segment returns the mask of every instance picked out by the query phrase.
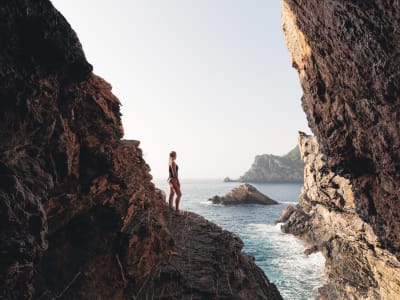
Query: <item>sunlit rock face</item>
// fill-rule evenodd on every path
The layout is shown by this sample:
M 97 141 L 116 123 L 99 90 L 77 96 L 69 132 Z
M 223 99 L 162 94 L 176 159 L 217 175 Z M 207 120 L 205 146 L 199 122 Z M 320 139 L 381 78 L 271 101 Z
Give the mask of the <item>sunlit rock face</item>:
M 378 248 L 399 258 L 400 251 L 400 123 L 400 50 L 400 4 L 395 1 L 355 1 L 350 2 L 336 1 L 300 1 L 284 0 L 282 16 L 283 27 L 293 65 L 298 71 L 304 94 L 302 101 L 310 126 L 317 139 L 321 153 L 325 156 L 325 167 L 321 171 L 333 172 L 348 182 L 351 191 L 347 205 L 366 224 L 371 227 L 376 237 Z M 386 285 L 376 280 L 360 284 L 347 278 L 347 270 L 336 271 L 332 278 L 340 285 L 346 286 L 342 291 L 345 296 L 348 287 L 352 285 L 355 290 L 351 292 L 354 297 L 390 297 L 397 292 L 400 278 L 393 275 L 392 281 Z M 370 269 L 376 278 L 385 272 L 385 266 L 398 266 L 398 259 L 386 259 L 382 253 L 382 269 Z M 359 271 L 361 275 L 365 265 L 360 255 L 360 263 L 353 265 L 350 269 Z M 322 192 L 330 193 L 326 185 L 315 185 Z M 349 249 L 348 257 L 359 255 Z M 379 251 L 373 255 L 381 256 Z
M 395 299 L 400 293 L 400 265 L 395 254 L 383 248 L 371 225 L 360 217 L 355 210 L 355 204 L 358 196 L 354 194 L 354 187 L 350 180 L 336 173 L 327 165 L 326 156 L 321 152 L 316 138 L 302 133 L 299 136 L 299 142 L 302 158 L 305 163 L 304 175 L 305 179 L 299 203 L 296 207 L 289 206 L 282 215 L 280 221 L 284 223 L 282 227 L 283 231 L 300 236 L 308 246 L 307 254 L 321 250 L 326 258 L 326 270 L 327 283 L 320 291 L 321 299 Z
M 278 291 L 255 264 L 253 258 L 242 253 L 243 244 L 237 237 L 194 214 L 176 214 L 166 209 L 164 195 L 151 181 L 150 169 L 143 159 L 142 152 L 137 141 L 120 140 L 123 136 L 119 100 L 112 94 L 110 85 L 92 73 L 92 66 L 87 62 L 76 34 L 60 13 L 47 0 L 23 1 L 18 0 L 0 2 L 0 299 L 237 299 L 281 299 Z

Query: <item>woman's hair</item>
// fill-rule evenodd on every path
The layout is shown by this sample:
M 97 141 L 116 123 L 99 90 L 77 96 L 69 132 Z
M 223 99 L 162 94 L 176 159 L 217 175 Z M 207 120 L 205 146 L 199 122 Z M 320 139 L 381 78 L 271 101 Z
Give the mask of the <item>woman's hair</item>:
M 171 151 L 169 155 L 170 158 L 175 157 L 176 157 L 176 152 L 175 151 Z

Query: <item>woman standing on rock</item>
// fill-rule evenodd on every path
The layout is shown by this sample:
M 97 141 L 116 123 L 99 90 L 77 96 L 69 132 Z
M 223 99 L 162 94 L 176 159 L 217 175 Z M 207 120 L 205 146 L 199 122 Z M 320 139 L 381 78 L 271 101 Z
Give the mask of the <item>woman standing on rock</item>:
M 177 212 L 178 210 L 179 212 L 179 207 L 181 196 L 182 196 L 180 188 L 180 184 L 178 176 L 178 166 L 175 162 L 177 155 L 175 151 L 171 151 L 169 157 L 169 175 L 168 182 L 170 186 L 169 205 L 169 206 L 172 210 L 173 206 L 173 199 L 176 192 L 175 208 Z

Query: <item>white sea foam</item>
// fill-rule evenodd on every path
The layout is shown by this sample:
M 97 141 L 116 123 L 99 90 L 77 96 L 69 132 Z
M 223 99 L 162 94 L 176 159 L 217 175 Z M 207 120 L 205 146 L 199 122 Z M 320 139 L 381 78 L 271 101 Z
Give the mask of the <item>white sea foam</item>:
M 291 289 L 281 289 L 281 293 L 285 299 L 305 299 L 302 295 L 302 291 L 292 286 L 299 286 L 307 280 L 311 288 L 315 291 L 323 285 L 323 276 L 325 259 L 321 253 L 314 253 L 308 256 L 304 254 L 305 248 L 301 241 L 292 235 L 288 234 L 282 233 L 280 229 L 281 223 L 276 224 L 249 224 L 246 230 L 246 234 L 249 240 L 257 240 L 257 243 L 249 243 L 249 246 L 245 249 L 253 254 L 272 280 L 276 278 L 280 286 L 291 286 Z M 263 254 L 254 249 L 268 248 L 268 257 L 263 257 Z
M 200 201 L 199 204 L 204 205 L 212 205 L 214 204 L 210 201 Z
M 299 201 L 285 201 L 283 202 L 279 202 L 282 204 L 288 204 L 295 205 L 299 204 Z

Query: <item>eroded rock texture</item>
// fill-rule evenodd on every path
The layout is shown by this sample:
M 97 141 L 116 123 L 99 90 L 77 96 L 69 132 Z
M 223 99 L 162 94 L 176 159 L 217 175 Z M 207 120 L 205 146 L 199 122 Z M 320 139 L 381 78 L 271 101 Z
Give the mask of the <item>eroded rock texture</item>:
M 282 227 L 283 231 L 300 236 L 307 242 L 309 248 L 306 252 L 321 251 L 326 258 L 326 268 L 327 284 L 320 290 L 322 299 L 396 299 L 400 293 L 400 263 L 394 254 L 383 247 L 374 231 L 372 226 L 358 215 L 355 208 L 357 197 L 354 193 L 354 187 L 350 180 L 331 170 L 327 163 L 327 157 L 320 152 L 319 145 L 315 137 L 300 134 L 299 141 L 302 157 L 305 163 L 305 180 L 299 203 L 296 207 L 289 206 L 283 214 L 280 221 L 285 223 Z
M 0 1 L 0 295 L 1 299 L 175 299 L 280 299 L 279 293 L 252 260 L 241 252 L 242 246 L 239 240 L 197 216 L 190 214 L 184 216 L 171 214 L 165 207 L 162 193 L 152 184 L 149 169 L 142 157 L 139 142 L 122 140 L 123 133 L 120 118 L 119 101 L 111 92 L 111 85 L 92 73 L 92 66 L 87 62 L 76 35 L 64 18 L 45 0 Z M 189 250 L 194 252 L 201 248 L 202 255 L 189 255 Z M 193 274 L 189 268 L 197 268 Z
M 254 263 L 254 257 L 241 254 L 243 244 L 241 240 L 230 233 L 209 222 L 202 217 L 192 213 L 187 212 L 177 215 L 169 213 L 164 213 L 167 226 L 170 230 L 176 244 L 177 253 L 173 254 L 168 260 L 163 260 L 156 265 L 149 277 L 152 278 L 144 286 L 144 294 L 139 295 L 145 299 L 151 299 L 153 295 L 163 295 L 163 299 L 267 299 L 282 299 L 277 291 L 271 284 L 261 270 Z
M 306 1 L 284 0 L 282 17 L 284 30 L 294 67 L 299 71 L 300 80 L 304 91 L 303 104 L 311 128 L 316 136 L 322 151 L 326 156 L 326 168 L 349 180 L 354 198 L 354 211 L 365 223 L 371 226 L 381 249 L 387 250 L 399 258 L 400 244 L 400 96 L 400 5 L 399 1 L 374 0 L 370 1 Z M 346 279 L 346 273 L 338 272 L 336 277 Z M 354 267 L 362 273 L 363 263 Z M 378 289 L 375 282 L 370 282 L 369 287 Z M 323 191 L 327 188 L 323 185 L 318 187 Z M 349 248 L 348 257 L 354 255 Z M 393 282 L 400 279 L 394 277 Z

